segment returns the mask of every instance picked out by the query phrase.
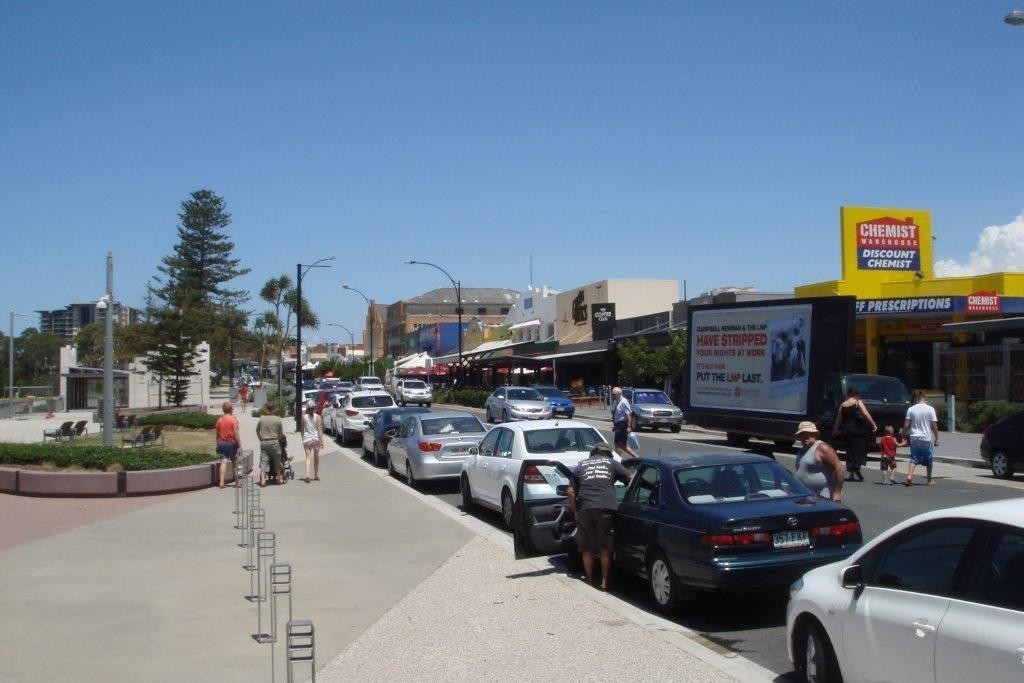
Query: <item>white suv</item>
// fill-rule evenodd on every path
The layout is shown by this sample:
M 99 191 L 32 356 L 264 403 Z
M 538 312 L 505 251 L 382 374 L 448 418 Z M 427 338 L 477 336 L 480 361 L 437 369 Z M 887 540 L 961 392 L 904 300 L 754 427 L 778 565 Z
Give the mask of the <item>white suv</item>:
M 464 462 L 460 476 L 460 484 L 464 509 L 468 510 L 477 504 L 502 512 L 505 527 L 512 530 L 515 498 L 520 467 L 523 460 L 540 458 L 559 461 L 571 468 L 587 457 L 594 444 L 606 442 L 594 427 L 582 422 L 562 419 L 507 423 L 493 428 Z M 539 479 L 526 484 L 547 486 L 551 483 Z
M 374 376 L 362 376 L 357 379 L 356 384 L 356 389 L 369 390 L 376 390 L 383 391 L 385 388 L 380 379 Z
M 915 680 L 942 681 L 1020 681 L 1024 672 L 1024 507 L 1019 498 L 933 511 L 910 519 L 884 533 L 846 560 L 813 569 L 792 585 L 787 613 L 787 644 L 791 662 L 808 681 Z
M 398 381 L 395 388 L 395 400 L 399 405 L 404 406 L 410 403 L 416 404 L 422 406 L 430 407 L 432 403 L 433 399 L 431 387 L 422 380 L 410 379 L 404 379 Z
M 383 408 L 394 407 L 395 403 L 390 394 L 383 391 L 358 390 L 344 396 L 338 408 L 333 408 L 329 405 L 325 410 L 325 429 L 340 437 L 343 445 L 361 439 L 362 433 L 365 427 L 376 413 Z

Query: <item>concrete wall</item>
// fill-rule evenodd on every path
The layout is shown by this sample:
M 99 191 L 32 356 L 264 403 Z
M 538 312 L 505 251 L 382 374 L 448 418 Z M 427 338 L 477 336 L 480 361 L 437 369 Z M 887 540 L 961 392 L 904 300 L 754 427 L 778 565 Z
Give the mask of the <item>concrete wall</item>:
M 590 314 L 592 305 L 600 303 L 616 303 L 616 319 L 628 318 L 672 310 L 673 305 L 679 300 L 679 286 L 677 280 L 633 279 L 602 280 L 557 294 L 556 303 L 555 335 L 559 343 L 564 345 L 585 342 L 593 340 Z M 584 307 L 582 319 L 574 320 L 574 312 L 580 307 Z

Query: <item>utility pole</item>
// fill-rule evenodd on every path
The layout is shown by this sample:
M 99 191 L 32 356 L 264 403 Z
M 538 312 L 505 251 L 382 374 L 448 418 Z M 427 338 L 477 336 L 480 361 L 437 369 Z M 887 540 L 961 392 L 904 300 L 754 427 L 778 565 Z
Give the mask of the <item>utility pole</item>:
M 113 446 L 114 413 L 113 334 L 114 301 L 113 292 L 113 260 L 112 253 L 108 251 L 106 271 L 106 311 L 104 349 L 103 402 L 103 446 Z

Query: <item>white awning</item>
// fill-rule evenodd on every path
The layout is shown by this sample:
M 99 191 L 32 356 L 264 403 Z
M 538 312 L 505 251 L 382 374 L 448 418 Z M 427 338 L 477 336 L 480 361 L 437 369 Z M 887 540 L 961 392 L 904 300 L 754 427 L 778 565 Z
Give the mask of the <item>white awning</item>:
M 513 325 L 508 328 L 511 331 L 528 327 L 538 326 L 541 324 L 541 320 L 538 318 L 518 323 Z
M 535 358 L 539 360 L 552 360 L 569 357 L 593 354 L 604 354 L 608 351 L 605 349 L 593 349 L 590 350 L 567 352 L 536 356 Z

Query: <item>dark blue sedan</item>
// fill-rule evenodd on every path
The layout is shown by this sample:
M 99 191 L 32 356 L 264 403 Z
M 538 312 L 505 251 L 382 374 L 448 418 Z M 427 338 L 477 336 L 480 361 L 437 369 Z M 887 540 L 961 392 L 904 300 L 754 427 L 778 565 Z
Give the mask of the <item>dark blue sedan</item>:
M 402 417 L 406 415 L 417 413 L 430 413 L 429 409 L 422 407 L 396 407 L 379 410 L 371 419 L 369 423 L 363 430 L 363 451 L 364 457 L 370 458 L 377 467 L 385 467 L 387 460 L 388 444 L 400 426 Z
M 635 472 L 628 486 L 621 488 L 615 524 L 615 564 L 646 580 L 657 610 L 670 613 L 680 602 L 702 591 L 750 592 L 785 588 L 809 569 L 848 557 L 863 544 L 859 519 L 849 508 L 815 496 L 787 470 L 769 458 L 760 455 L 724 452 L 699 454 L 672 454 L 624 461 Z M 575 551 L 575 526 L 565 498 L 572 471 L 556 461 L 535 460 L 523 462 L 516 501 L 516 558 Z M 528 484 L 540 475 L 555 487 L 532 487 Z
M 573 419 L 575 407 L 571 399 L 564 395 L 562 391 L 555 386 L 534 385 L 532 388 L 542 395 L 546 401 L 552 408 L 552 417 L 563 417 Z

